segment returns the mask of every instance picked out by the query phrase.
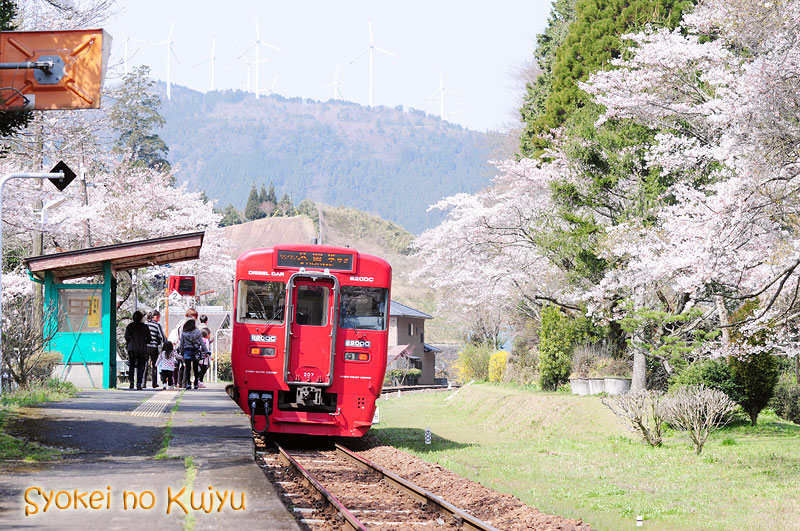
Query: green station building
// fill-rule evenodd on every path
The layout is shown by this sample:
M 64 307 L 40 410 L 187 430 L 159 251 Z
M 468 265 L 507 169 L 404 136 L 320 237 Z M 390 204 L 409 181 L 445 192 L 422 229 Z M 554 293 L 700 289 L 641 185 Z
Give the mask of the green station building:
M 31 279 L 44 286 L 44 334 L 49 340 L 48 351 L 60 353 L 62 359 L 54 375 L 72 382 L 79 387 L 108 389 L 117 386 L 117 300 L 116 295 L 117 273 L 188 260 L 198 259 L 205 232 L 186 234 L 124 243 L 28 258 L 24 260 Z

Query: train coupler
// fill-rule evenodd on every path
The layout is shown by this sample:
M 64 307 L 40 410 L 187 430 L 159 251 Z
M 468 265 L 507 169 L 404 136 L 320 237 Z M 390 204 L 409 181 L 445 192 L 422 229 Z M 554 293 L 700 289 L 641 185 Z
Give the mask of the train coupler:
M 258 434 L 262 434 L 266 433 L 269 427 L 269 416 L 272 412 L 273 408 L 273 397 L 271 392 L 265 392 L 251 391 L 248 395 L 248 403 L 250 411 L 250 417 L 251 427 L 254 432 Z M 256 429 L 256 417 L 264 416 L 264 427 L 260 429 Z

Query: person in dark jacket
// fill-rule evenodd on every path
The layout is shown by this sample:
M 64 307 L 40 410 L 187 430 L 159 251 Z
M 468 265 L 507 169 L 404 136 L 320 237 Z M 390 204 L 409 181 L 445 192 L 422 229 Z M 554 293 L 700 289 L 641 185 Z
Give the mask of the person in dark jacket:
M 145 368 L 149 368 L 152 374 L 152 387 L 157 389 L 157 368 L 156 363 L 162 346 L 166 341 L 166 337 L 163 328 L 159 322 L 160 318 L 160 313 L 156 308 L 148 313 L 148 318 L 146 324 L 149 329 L 151 339 L 147 346 L 148 361 Z M 147 383 L 147 375 L 145 374 L 144 386 L 146 387 Z
M 148 326 L 142 322 L 143 312 L 137 311 L 132 316 L 133 322 L 126 327 L 125 336 L 129 358 L 129 388 L 133 390 L 134 380 L 134 372 L 136 377 L 136 386 L 137 390 L 141 390 L 147 356 L 147 345 L 151 339 L 150 331 Z
M 194 389 L 198 389 L 199 381 L 199 360 L 206 354 L 206 348 L 202 339 L 202 332 L 196 327 L 194 319 L 188 319 L 183 326 L 180 342 L 182 355 L 184 362 L 184 379 L 183 383 L 186 389 L 191 389 L 191 373 L 194 372 Z

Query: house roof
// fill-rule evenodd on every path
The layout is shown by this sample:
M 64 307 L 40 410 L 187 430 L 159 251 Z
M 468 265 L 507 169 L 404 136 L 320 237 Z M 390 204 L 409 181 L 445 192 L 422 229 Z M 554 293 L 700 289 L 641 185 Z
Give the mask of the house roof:
M 110 262 L 115 272 L 187 260 L 197 259 L 203 242 L 204 232 L 186 234 L 124 243 L 65 252 L 54 254 L 27 258 L 23 261 L 30 273 L 42 280 L 46 271 L 52 271 L 55 277 L 60 280 L 91 276 L 103 273 L 103 262 Z
M 392 299 L 390 309 L 390 317 L 409 317 L 425 319 L 432 319 L 432 316 L 404 305 Z
M 423 343 L 425 353 L 426 352 L 442 353 L 442 350 L 432 345 L 425 343 Z
M 413 356 L 414 349 L 413 345 L 396 345 L 389 348 L 387 355 L 387 365 L 390 364 L 398 358 L 401 357 L 405 357 L 411 359 L 419 359 L 419 357 Z

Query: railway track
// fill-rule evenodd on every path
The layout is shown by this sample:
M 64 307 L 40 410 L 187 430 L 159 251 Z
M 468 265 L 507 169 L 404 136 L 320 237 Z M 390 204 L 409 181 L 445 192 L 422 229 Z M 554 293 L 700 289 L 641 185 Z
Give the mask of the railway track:
M 496 528 L 474 517 L 444 500 L 336 443 L 335 450 L 287 450 L 278 445 L 256 454 L 257 460 L 303 524 L 310 529 L 396 530 L 449 529 L 492 530 Z

